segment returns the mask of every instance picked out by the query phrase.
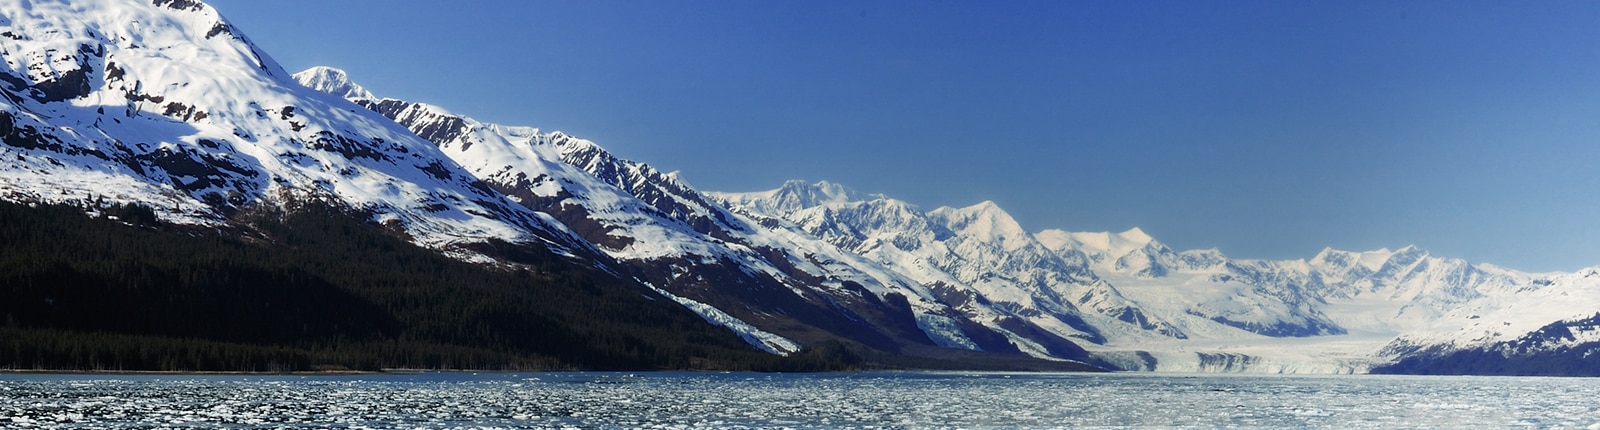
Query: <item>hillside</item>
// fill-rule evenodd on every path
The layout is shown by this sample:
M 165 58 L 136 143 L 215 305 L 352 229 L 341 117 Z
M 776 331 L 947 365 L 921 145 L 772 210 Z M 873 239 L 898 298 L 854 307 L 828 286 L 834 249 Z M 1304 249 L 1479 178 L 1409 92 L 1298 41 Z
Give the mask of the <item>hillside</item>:
M 423 369 L 725 369 L 770 370 L 838 369 L 856 365 L 848 359 L 828 360 L 801 353 L 788 359 L 754 350 L 731 332 L 707 324 L 697 315 L 654 293 L 540 248 L 490 242 L 480 251 L 508 262 L 504 267 L 490 268 L 458 261 L 412 245 L 334 208 L 316 207 L 290 214 L 251 214 L 247 231 L 221 231 L 155 222 L 147 209 L 116 207 L 98 208 L 99 217 L 84 216 L 82 207 L 0 205 L 0 301 L 5 323 L 0 330 L 0 369 L 275 371 L 406 368 Z
M 646 163 L 619 157 L 591 140 L 534 127 L 483 122 L 430 104 L 375 95 L 334 67 L 317 67 L 291 75 L 208 4 L 191 0 L 0 1 L 0 201 L 6 202 L 0 246 L 0 305 L 7 315 L 0 367 L 77 369 L 560 368 L 629 369 L 754 369 L 933 368 L 1174 371 L 1178 372 L 1586 374 L 1599 367 L 1593 356 L 1593 314 L 1600 306 L 1600 277 L 1593 268 L 1571 273 L 1531 273 L 1431 254 L 1418 247 L 1357 251 L 1329 249 L 1300 260 L 1233 259 L 1219 250 L 1175 250 L 1138 228 L 1118 233 L 1028 229 L 996 202 L 932 208 L 827 182 L 790 181 L 766 192 L 710 192 Z

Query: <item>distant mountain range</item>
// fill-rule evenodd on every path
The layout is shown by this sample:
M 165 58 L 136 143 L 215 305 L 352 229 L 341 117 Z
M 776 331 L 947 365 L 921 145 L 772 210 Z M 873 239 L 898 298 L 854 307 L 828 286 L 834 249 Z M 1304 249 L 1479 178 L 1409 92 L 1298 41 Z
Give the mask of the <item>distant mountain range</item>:
M 1600 269 L 1536 274 L 1430 255 L 1417 247 L 1360 252 L 1327 249 L 1305 261 L 1235 260 L 1216 250 L 1173 250 L 1138 229 L 1122 232 L 1027 231 L 995 203 L 927 210 L 887 196 L 861 194 L 837 183 L 790 181 L 771 191 L 739 193 L 704 192 L 647 164 L 618 158 L 593 142 L 541 129 L 484 123 L 435 106 L 375 96 L 338 69 L 319 67 L 290 75 L 206 4 L 183 0 L 95 0 L 64 4 L 40 1 L 0 6 L 4 98 L 0 106 L 0 199 L 32 204 L 145 205 L 164 222 L 218 229 L 241 225 L 264 208 L 291 213 L 312 203 L 348 208 L 366 223 L 449 257 L 495 270 L 517 265 L 483 244 L 508 243 L 549 249 L 570 264 L 604 273 L 680 305 L 768 354 L 790 355 L 817 344 L 842 344 L 856 352 L 958 363 L 1053 363 L 1118 370 L 1319 373 L 1599 374 Z

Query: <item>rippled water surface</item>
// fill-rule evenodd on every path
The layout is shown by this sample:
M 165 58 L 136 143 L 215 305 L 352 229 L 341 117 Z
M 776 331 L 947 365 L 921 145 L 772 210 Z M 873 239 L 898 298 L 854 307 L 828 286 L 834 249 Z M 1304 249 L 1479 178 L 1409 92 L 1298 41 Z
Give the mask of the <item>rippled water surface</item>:
M 0 374 L 0 428 L 709 428 L 812 428 L 1213 427 L 1574 427 L 1600 428 L 1600 379 L 1566 378 L 1338 376 L 1321 377 L 1113 374 L 907 373 L 841 374 L 649 373 L 439 373 L 332 376 L 78 375 Z

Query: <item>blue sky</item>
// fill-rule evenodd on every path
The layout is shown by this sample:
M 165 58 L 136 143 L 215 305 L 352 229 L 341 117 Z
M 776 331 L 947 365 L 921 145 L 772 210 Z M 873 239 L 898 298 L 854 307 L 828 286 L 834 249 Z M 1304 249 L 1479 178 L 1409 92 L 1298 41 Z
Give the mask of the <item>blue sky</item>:
M 1600 264 L 1600 13 L 1600 2 L 1346 1 L 1010 2 L 878 1 L 468 1 L 212 0 L 212 4 L 288 69 L 335 65 L 379 95 L 432 103 L 481 120 L 559 130 L 595 141 L 621 156 L 681 172 L 690 183 L 707 190 L 748 191 L 774 188 L 786 179 L 829 180 L 933 208 L 995 200 L 1030 230 L 1117 231 L 1138 226 L 1177 249 L 1214 247 L 1240 258 L 1309 258 L 1325 246 L 1354 250 L 1417 245 L 1436 254 L 1526 270 L 1571 270 Z

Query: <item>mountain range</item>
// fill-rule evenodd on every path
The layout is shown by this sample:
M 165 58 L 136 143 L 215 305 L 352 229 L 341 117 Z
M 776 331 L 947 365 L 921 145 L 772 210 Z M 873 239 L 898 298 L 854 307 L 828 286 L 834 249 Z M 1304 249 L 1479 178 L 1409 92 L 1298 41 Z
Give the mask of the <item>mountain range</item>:
M 336 205 L 376 229 L 451 258 L 497 271 L 518 266 L 491 245 L 506 243 L 547 249 L 568 264 L 592 270 L 676 304 L 770 355 L 792 355 L 814 345 L 843 344 L 855 351 L 958 363 L 1031 362 L 1104 369 L 1194 372 L 1353 373 L 1600 374 L 1592 355 L 1600 345 L 1600 267 L 1569 273 L 1530 273 L 1432 255 L 1417 247 L 1356 252 L 1327 249 L 1305 260 L 1231 259 L 1217 249 L 1175 251 L 1137 228 L 1123 232 L 1028 231 L 994 202 L 933 209 L 828 182 L 791 181 L 769 191 L 731 193 L 698 190 L 678 175 L 615 156 L 593 141 L 536 128 L 485 123 L 436 106 L 374 95 L 337 68 L 317 67 L 290 75 L 208 5 L 191 0 L 12 2 L 0 7 L 0 46 L 7 64 L 0 68 L 0 199 L 27 204 L 70 204 L 93 212 L 109 204 L 144 206 L 163 222 L 219 230 L 240 229 L 262 213 L 293 213 L 314 205 Z

